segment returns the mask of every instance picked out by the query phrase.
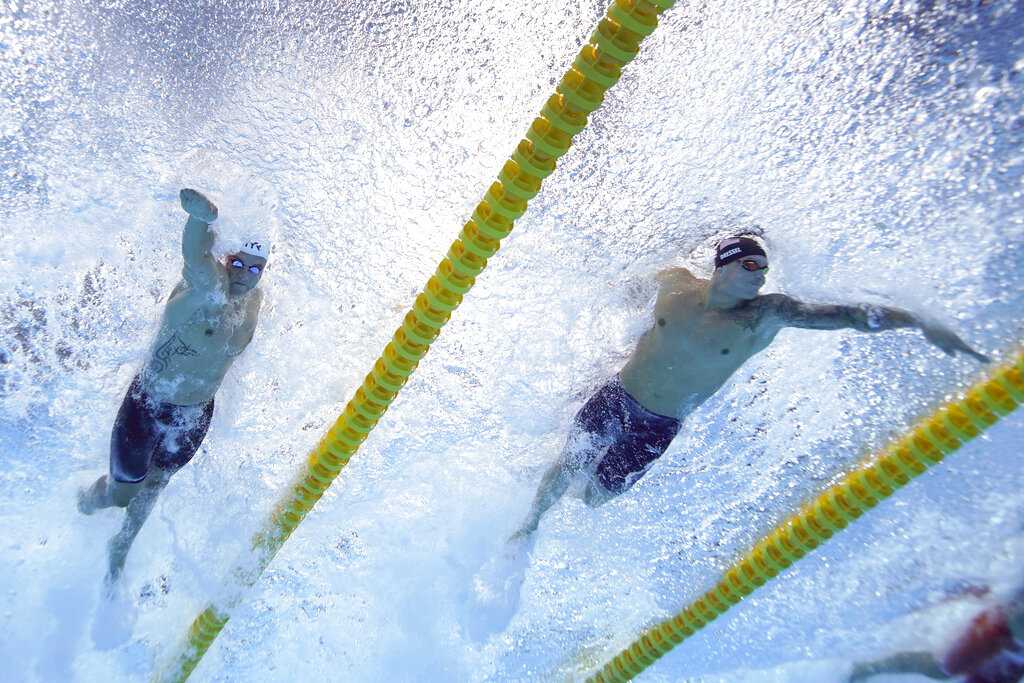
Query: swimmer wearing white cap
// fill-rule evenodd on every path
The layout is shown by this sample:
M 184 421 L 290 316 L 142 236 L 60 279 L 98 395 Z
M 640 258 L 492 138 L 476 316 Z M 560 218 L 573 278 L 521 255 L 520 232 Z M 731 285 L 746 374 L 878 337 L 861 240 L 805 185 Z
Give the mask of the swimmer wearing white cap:
M 263 296 L 258 287 L 270 253 L 269 241 L 253 239 L 219 262 L 210 252 L 215 236 L 209 225 L 218 217 L 217 207 L 202 194 L 189 188 L 180 191 L 181 207 L 189 214 L 182 237 L 183 277 L 168 297 L 160 325 L 148 359 L 132 383 L 119 410 L 111 436 L 109 472 L 79 494 L 78 508 L 85 514 L 113 506 L 128 508 L 123 527 L 109 542 L 108 588 L 120 577 L 129 548 L 169 478 L 190 461 L 204 439 L 213 414 L 214 397 L 228 369 L 253 339 Z

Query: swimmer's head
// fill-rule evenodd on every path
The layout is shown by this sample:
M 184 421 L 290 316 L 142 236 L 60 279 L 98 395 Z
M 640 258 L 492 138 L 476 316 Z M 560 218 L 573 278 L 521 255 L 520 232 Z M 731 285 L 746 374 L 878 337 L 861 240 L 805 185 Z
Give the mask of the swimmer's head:
M 765 277 L 768 267 L 768 258 L 763 246 L 756 240 L 746 236 L 736 236 L 720 241 L 716 248 L 715 267 L 712 283 L 719 290 L 738 299 L 748 300 L 755 298 L 765 282 Z
M 767 258 L 765 250 L 758 241 L 750 237 L 744 236 L 737 236 L 724 239 L 716 246 L 715 264 L 716 270 L 734 261 L 741 260 L 750 256 L 759 256 Z
M 228 256 L 225 264 L 227 269 L 229 281 L 229 293 L 236 296 L 245 294 L 255 288 L 258 284 L 266 266 L 270 251 L 270 242 L 265 240 L 258 241 L 247 241 L 234 253 Z

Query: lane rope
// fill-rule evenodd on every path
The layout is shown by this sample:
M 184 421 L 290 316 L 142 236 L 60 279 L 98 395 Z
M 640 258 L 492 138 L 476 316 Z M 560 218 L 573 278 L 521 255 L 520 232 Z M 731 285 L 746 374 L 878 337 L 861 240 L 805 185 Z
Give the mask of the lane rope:
M 234 594 L 207 606 L 192 623 L 184 643 L 170 658 L 170 665 L 155 672 L 153 681 L 185 681 L 229 620 L 229 612 L 241 599 L 241 592 L 255 583 L 277 552 L 353 456 L 387 410 L 464 297 L 512 229 L 515 220 L 525 213 L 529 201 L 540 191 L 543 180 L 555 171 L 557 160 L 569 150 L 574 136 L 586 127 L 589 115 L 601 106 L 606 91 L 620 79 L 622 68 L 637 56 L 641 42 L 657 28 L 659 15 L 674 5 L 675 0 L 614 0 L 527 132 L 479 204 L 394 335 L 351 400 L 308 457 L 307 463 L 275 508 L 264 528 L 253 537 L 252 552 L 240 559 L 233 572 L 238 587 Z
M 1010 413 L 1024 400 L 1024 352 L 1019 352 L 1016 360 L 995 368 L 965 392 L 963 398 L 945 404 L 780 524 L 734 564 L 712 588 L 675 616 L 649 628 L 587 680 L 593 683 L 623 682 L 630 680 L 692 635 L 883 500 Z

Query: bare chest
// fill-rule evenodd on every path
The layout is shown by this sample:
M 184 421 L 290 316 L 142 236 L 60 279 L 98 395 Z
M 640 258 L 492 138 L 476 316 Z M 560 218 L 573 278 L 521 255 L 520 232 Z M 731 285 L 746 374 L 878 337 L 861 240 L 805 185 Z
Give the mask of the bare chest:
M 656 332 L 661 338 L 661 344 L 668 353 L 685 356 L 693 361 L 708 365 L 737 366 L 764 348 L 767 343 L 759 329 L 756 311 L 736 311 L 722 312 L 695 308 L 660 315 L 656 322 Z
M 252 331 L 245 306 L 234 305 L 229 302 L 225 304 L 211 303 L 192 307 L 188 310 L 176 311 L 177 315 L 171 316 L 177 322 L 173 326 L 173 334 L 179 342 L 199 354 L 208 353 L 235 355 L 245 348 Z
M 210 310 L 198 310 L 188 319 L 186 333 L 197 339 L 201 338 L 207 344 L 217 347 L 227 347 L 229 350 L 243 348 L 251 335 L 247 325 L 247 317 L 244 307 L 236 307 L 228 305 Z

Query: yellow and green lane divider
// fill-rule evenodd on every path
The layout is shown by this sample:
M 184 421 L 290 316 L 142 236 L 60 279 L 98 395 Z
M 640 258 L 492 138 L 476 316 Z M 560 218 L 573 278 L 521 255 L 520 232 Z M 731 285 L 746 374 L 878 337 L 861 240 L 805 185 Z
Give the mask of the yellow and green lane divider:
M 1024 352 L 1019 352 L 1015 360 L 996 368 L 970 388 L 961 399 L 946 403 L 860 467 L 847 475 L 774 529 L 728 570 L 715 586 L 675 616 L 648 629 L 588 680 L 594 683 L 609 683 L 629 680 L 754 591 L 913 479 L 1014 410 L 1024 399 Z
M 387 410 L 464 297 L 512 229 L 515 220 L 525 213 L 529 201 L 539 193 L 544 179 L 555 171 L 557 160 L 569 150 L 574 136 L 586 127 L 589 115 L 601 106 L 606 91 L 619 80 L 622 68 L 637 56 L 641 42 L 657 28 L 659 15 L 672 6 L 676 0 L 614 0 L 543 108 L 456 239 L 351 401 L 308 457 L 307 464 L 275 508 L 264 528 L 253 537 L 253 553 L 233 570 L 240 589 L 255 583 L 273 557 L 353 456 Z M 153 678 L 163 681 L 185 681 L 228 621 L 228 610 L 241 598 L 236 595 L 209 606 L 192 622 L 185 644 L 172 656 L 169 667 L 158 670 Z

